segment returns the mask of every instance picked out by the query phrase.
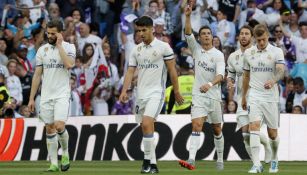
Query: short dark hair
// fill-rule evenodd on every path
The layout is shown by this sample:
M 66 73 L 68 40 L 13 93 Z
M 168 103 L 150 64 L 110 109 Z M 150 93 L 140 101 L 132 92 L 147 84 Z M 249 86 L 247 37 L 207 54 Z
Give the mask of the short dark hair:
M 304 82 L 302 78 L 301 77 L 297 77 L 293 79 L 293 84 L 295 85 L 304 86 Z
M 202 26 L 199 30 L 198 34 L 200 35 L 201 31 L 204 29 L 208 29 L 210 32 L 212 36 L 212 31 L 210 27 L 206 25 L 204 26 Z
M 253 32 L 253 33 L 255 37 L 259 37 L 266 33 L 269 34 L 269 32 L 267 26 L 266 26 L 263 24 L 259 24 L 255 26 Z
M 47 28 L 57 28 L 58 32 L 64 31 L 63 30 L 63 24 L 60 20 L 56 19 L 52 20 L 47 23 Z
M 246 29 L 250 31 L 250 32 L 253 37 L 253 28 L 252 27 L 248 25 L 245 25 L 241 27 L 239 32 L 241 32 L 242 29 Z
M 135 21 L 135 25 L 145 27 L 153 27 L 153 22 L 152 18 L 151 18 L 148 16 L 143 16 L 139 18 Z
M 154 3 L 159 4 L 157 0 L 151 0 L 148 5 L 150 6 L 153 2 Z
M 306 26 L 307 26 L 307 22 L 303 21 L 305 22 L 300 22 L 299 25 L 299 27 Z

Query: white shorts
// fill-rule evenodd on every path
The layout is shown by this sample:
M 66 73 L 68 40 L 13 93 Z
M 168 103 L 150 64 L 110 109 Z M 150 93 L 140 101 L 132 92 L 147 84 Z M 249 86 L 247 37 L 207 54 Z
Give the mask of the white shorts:
M 249 124 L 249 120 L 248 111 L 243 110 L 241 106 L 241 104 L 242 103 L 238 102 L 238 106 L 236 114 L 237 126 L 238 128 L 242 128 L 244 126 Z
M 162 109 L 164 101 L 164 98 L 150 98 L 146 99 L 138 99 L 136 100 L 135 115 L 135 119 L 137 123 L 141 123 L 142 121 L 142 117 L 145 116 L 151 117 L 155 119 L 156 120 Z
M 40 107 L 39 118 L 46 124 L 51 124 L 55 122 L 53 121 L 62 121 L 66 122 L 68 117 L 69 107 L 69 98 L 58 98 L 60 99 L 41 100 L 40 103 Z
M 273 129 L 277 129 L 279 126 L 280 119 L 279 108 L 279 103 L 277 102 L 266 102 L 260 101 L 250 100 L 248 104 L 249 120 L 249 122 L 260 121 L 262 121 L 266 123 L 269 128 Z
M 196 118 L 206 117 L 208 118 L 207 122 L 215 124 L 224 122 L 223 121 L 223 119 L 222 106 L 220 101 L 215 100 L 201 96 L 197 96 L 193 95 L 192 100 L 191 116 L 192 120 Z

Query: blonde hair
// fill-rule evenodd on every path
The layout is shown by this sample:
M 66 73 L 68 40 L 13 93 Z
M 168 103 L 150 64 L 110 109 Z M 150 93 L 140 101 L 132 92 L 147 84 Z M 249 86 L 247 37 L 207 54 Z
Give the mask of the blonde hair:
M 259 24 L 255 26 L 253 31 L 253 35 L 256 37 L 259 37 L 266 33 L 266 34 L 270 34 L 269 33 L 267 26 L 263 24 Z

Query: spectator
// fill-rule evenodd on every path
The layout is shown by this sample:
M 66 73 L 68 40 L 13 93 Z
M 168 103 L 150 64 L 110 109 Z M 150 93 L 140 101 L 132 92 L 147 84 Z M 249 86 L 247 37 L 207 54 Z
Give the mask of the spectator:
M 293 107 L 292 114 L 303 114 L 303 110 L 301 106 L 297 105 Z
M 262 16 L 264 13 L 263 11 L 257 8 L 256 1 L 254 0 L 247 0 L 247 9 L 241 12 L 240 15 L 238 28 L 240 28 L 245 25 L 247 25 L 250 20 L 254 18 L 255 19 L 259 18 L 258 17 L 258 16 Z
M 5 66 L 7 65 L 8 61 L 8 59 L 6 55 L 6 51 L 7 47 L 6 40 L 2 38 L 0 38 L 0 64 L 4 65 Z
M 224 12 L 225 12 L 226 17 L 227 15 L 227 20 L 232 22 L 236 23 L 237 19 L 238 20 L 240 12 L 241 0 L 235 0 L 227 1 L 221 0 L 223 1 L 219 1 L 219 9 Z
M 291 35 L 293 35 L 299 37 L 300 37 L 299 27 L 298 22 L 298 17 L 297 13 L 292 10 L 291 9 L 290 21 L 289 19 L 289 24 L 285 26 L 285 31 Z
M 294 87 L 294 92 L 289 94 L 287 100 L 287 104 L 292 102 L 293 106 L 301 106 L 303 110 L 303 112 L 306 112 L 303 105 L 303 102 L 306 98 L 307 100 L 307 91 L 305 91 L 304 84 L 304 82 L 302 78 L 300 77 L 296 77 L 298 78 L 294 78 L 294 83 L 293 81 Z M 293 110 L 293 107 L 292 108 Z
M 68 116 L 81 116 L 83 115 L 81 101 L 80 97 L 80 93 L 77 91 L 76 86 L 76 78 L 77 78 L 75 74 L 72 74 L 70 78 L 71 95 L 70 101 L 69 112 Z
M 75 31 L 78 37 L 79 35 L 80 37 L 80 26 L 84 20 L 80 9 L 73 9 L 70 16 L 73 18 L 73 23 L 75 27 Z
M 60 14 L 60 10 L 58 4 L 54 3 L 50 3 L 48 9 L 49 16 L 49 20 L 59 20 L 63 22 L 64 24 L 63 20 L 64 21 Z
M 238 108 L 237 103 L 237 102 L 233 100 L 230 100 L 227 105 L 227 113 L 231 114 L 235 114 L 237 110 L 237 106 Z
M 21 44 L 17 49 L 17 58 L 18 62 L 20 62 L 23 66 L 26 71 L 33 71 L 31 62 L 27 59 L 28 49 L 26 45 Z
M 221 43 L 222 47 L 227 46 L 229 46 L 230 43 L 227 43 L 231 30 L 231 27 L 227 19 L 226 13 L 225 13 L 220 10 L 217 13 L 217 22 L 212 23 L 211 25 L 211 29 L 213 29 L 213 35 L 216 35 L 221 41 Z
M 85 44 L 88 43 L 94 44 L 96 46 L 100 46 L 102 45 L 102 41 L 99 37 L 92 34 L 90 34 L 90 29 L 88 25 L 89 24 L 82 23 L 80 26 L 80 36 L 77 38 L 79 51 L 82 51 Z
M 23 105 L 21 106 L 20 106 L 19 110 L 19 114 L 25 118 L 31 118 L 31 116 L 32 118 L 31 113 L 28 106 L 27 105 Z
M 128 89 L 127 92 L 127 96 L 128 94 L 129 100 L 125 103 L 123 103 L 119 101 L 118 96 L 117 97 L 116 103 L 114 105 L 112 109 L 111 115 L 125 115 L 132 114 L 133 107 L 134 101 L 133 103 L 132 93 L 132 89 Z M 118 91 L 121 92 L 121 90 Z
M 165 23 L 164 28 L 164 30 L 167 35 L 171 35 L 173 32 L 173 24 L 171 20 L 171 16 L 169 12 L 166 11 L 165 2 L 164 0 L 158 0 L 158 7 L 159 17 L 163 19 L 164 19 Z
M 9 72 L 9 76 L 7 78 L 7 87 L 11 97 L 13 97 L 16 101 L 16 105 L 19 106 L 21 105 L 23 100 L 22 89 L 21 83 L 18 77 L 15 75 L 16 71 L 17 61 L 14 59 L 10 59 L 7 66 Z
M 213 39 L 213 46 L 217 49 L 221 51 L 222 51 L 222 46 L 220 38 L 218 36 L 214 36 Z
M 24 69 L 22 64 L 21 63 L 17 63 L 16 67 L 16 71 L 15 73 L 19 78 L 21 84 L 22 90 L 22 95 L 23 99 L 22 101 L 22 105 L 28 105 L 31 90 L 31 86 L 33 75 L 33 73 Z

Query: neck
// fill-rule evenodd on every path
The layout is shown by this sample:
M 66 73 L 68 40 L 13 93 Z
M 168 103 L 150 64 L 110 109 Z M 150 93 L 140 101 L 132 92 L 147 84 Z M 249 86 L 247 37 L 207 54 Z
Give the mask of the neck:
M 203 45 L 202 48 L 207 51 L 213 48 L 213 45 L 211 44 L 205 44 L 207 45 Z
M 241 52 L 244 53 L 246 49 L 250 48 L 251 47 L 251 43 L 245 46 L 241 45 L 240 46 Z
M 143 42 L 147 45 L 148 45 L 154 40 L 154 36 L 152 35 L 148 40 L 144 41 Z

